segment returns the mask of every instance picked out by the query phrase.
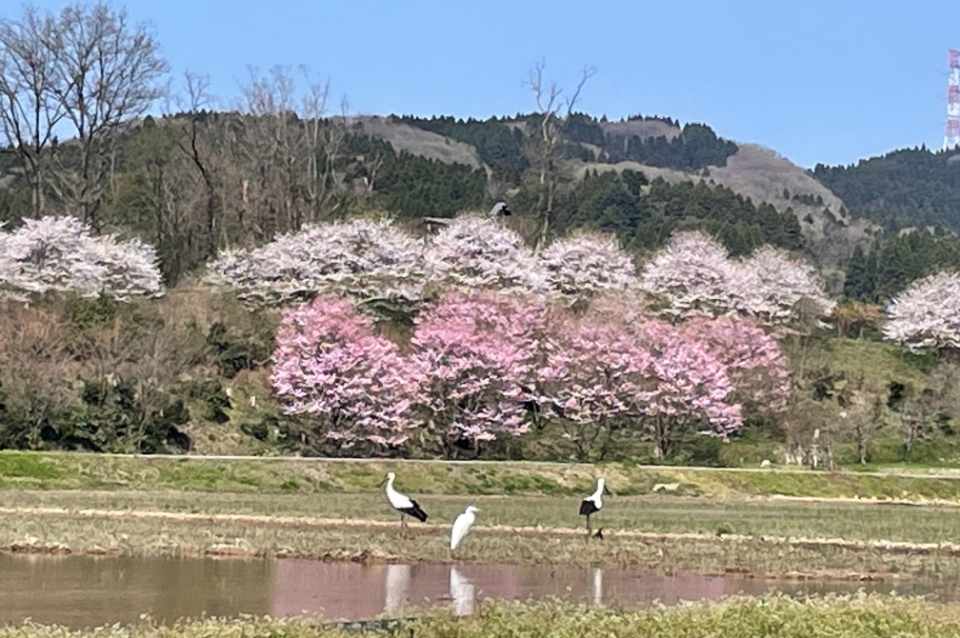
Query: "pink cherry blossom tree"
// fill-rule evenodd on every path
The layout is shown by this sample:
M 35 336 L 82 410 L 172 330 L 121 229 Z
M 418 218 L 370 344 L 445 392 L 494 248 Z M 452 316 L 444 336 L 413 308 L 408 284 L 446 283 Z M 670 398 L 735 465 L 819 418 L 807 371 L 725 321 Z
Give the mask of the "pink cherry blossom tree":
M 404 443 L 417 424 L 411 405 L 420 400 L 417 368 L 401 356 L 396 345 L 375 333 L 372 320 L 368 316 L 358 314 L 349 300 L 319 298 L 314 301 L 284 312 L 277 338 L 272 384 L 284 412 L 291 415 L 301 415 L 314 425 L 313 432 L 338 450 L 364 452 L 394 448 Z
M 659 454 L 663 457 L 671 456 L 682 439 L 707 427 L 724 438 L 742 425 L 741 406 L 733 401 L 733 385 L 727 373 L 727 367 L 711 353 L 706 344 L 693 338 L 670 325 L 657 321 L 649 321 L 635 326 L 634 330 L 643 346 L 650 352 L 652 362 L 649 377 L 650 386 L 644 421 L 648 435 L 657 446 Z
M 786 410 L 791 390 L 791 383 L 789 367 L 777 341 L 767 334 L 753 318 L 724 316 L 716 318 L 695 318 L 683 324 L 680 328 L 685 335 L 705 345 L 709 353 L 722 363 L 733 386 L 731 399 L 742 406 L 745 417 L 772 415 Z
M 647 365 L 637 419 L 647 438 L 655 443 L 659 454 L 665 457 L 674 453 L 680 441 L 697 432 L 708 430 L 724 438 L 742 426 L 742 409 L 735 399 L 734 390 L 726 365 L 710 352 L 708 345 L 669 323 L 647 317 L 640 308 L 608 300 L 592 306 L 588 315 L 592 320 L 603 325 L 620 324 L 643 354 Z
M 26 219 L 20 228 L 6 233 L 0 226 L 0 295 L 25 300 L 31 293 L 60 292 L 73 292 L 88 298 L 96 298 L 102 294 L 123 301 L 136 296 L 156 296 L 163 293 L 162 279 L 153 247 L 136 239 L 121 241 L 113 235 L 92 236 L 89 227 L 76 218 L 47 216 L 39 219 Z
M 660 455 L 669 456 L 675 452 L 679 443 L 695 433 L 706 431 L 725 437 L 743 424 L 740 404 L 736 403 L 727 366 L 709 351 L 706 344 L 685 331 L 666 322 L 650 318 L 637 306 L 605 298 L 591 306 L 583 325 L 604 331 L 604 340 L 597 339 L 591 347 L 596 354 L 596 360 L 572 349 L 572 353 L 563 353 L 559 346 L 571 347 L 570 341 L 562 340 L 546 354 L 546 374 L 538 372 L 539 378 L 561 378 L 564 373 L 572 382 L 561 391 L 568 393 L 573 389 L 594 396 L 604 387 L 605 370 L 618 370 L 624 396 L 609 404 L 624 409 L 622 423 L 627 427 L 635 427 L 649 440 L 655 443 Z M 595 409 L 592 415 L 577 417 L 584 422 L 596 423 L 605 410 Z M 560 371 L 553 371 L 550 363 L 555 361 Z M 582 404 L 587 412 L 594 406 L 589 403 Z
M 427 272 L 422 242 L 398 228 L 391 221 L 357 218 L 353 220 L 305 226 L 298 232 L 278 236 L 273 242 L 252 250 L 239 249 L 221 253 L 217 260 L 208 265 L 208 282 L 234 287 L 241 299 L 253 305 L 286 305 L 311 299 L 318 295 L 342 297 L 364 302 L 380 298 L 405 307 L 413 307 L 421 301 Z
M 539 261 L 546 275 L 547 283 L 552 290 L 572 301 L 587 299 L 605 292 L 620 292 L 638 289 L 639 284 L 633 259 L 620 246 L 616 236 L 577 232 L 553 242 L 539 254 Z
M 886 309 L 887 321 L 883 328 L 884 337 L 913 351 L 956 352 L 960 347 L 960 274 L 944 271 L 915 281 L 893 299 Z
M 477 450 L 481 442 L 493 440 L 502 435 L 518 436 L 527 431 L 524 403 L 532 398 L 529 389 L 543 310 L 538 303 L 485 291 L 470 296 L 454 292 L 444 296 L 436 306 L 426 309 L 417 319 L 411 343 L 413 347 L 412 360 L 422 378 L 420 408 L 425 414 L 428 427 L 424 434 L 440 445 L 448 458 L 456 453 L 458 446 L 469 445 Z
M 579 460 L 586 462 L 597 447 L 603 448 L 610 439 L 611 429 L 643 413 L 649 396 L 647 379 L 652 363 L 650 356 L 618 321 L 600 323 L 586 319 L 578 320 L 567 314 L 554 313 L 551 317 L 542 346 L 543 363 L 536 373 L 538 403 L 544 419 L 558 422 L 564 431 L 564 437 L 572 442 Z
M 503 291 L 514 290 L 522 292 L 543 292 L 548 290 L 546 276 L 541 266 L 521 236 L 493 219 L 474 215 L 462 215 L 452 220 L 428 243 L 426 254 L 429 272 L 429 284 L 440 289 L 470 292 L 480 289 L 490 289 Z

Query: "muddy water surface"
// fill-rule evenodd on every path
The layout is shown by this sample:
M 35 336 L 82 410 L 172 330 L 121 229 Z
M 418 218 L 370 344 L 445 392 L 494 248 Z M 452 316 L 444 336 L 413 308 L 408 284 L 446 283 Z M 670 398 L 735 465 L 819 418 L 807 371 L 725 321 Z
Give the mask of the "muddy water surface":
M 318 614 L 330 619 L 365 619 L 388 612 L 402 614 L 404 606 L 430 604 L 450 606 L 458 613 L 472 613 L 477 601 L 490 598 L 520 600 L 559 597 L 574 603 L 638 606 L 656 600 L 669 604 L 684 600 L 716 599 L 738 593 L 762 594 L 774 589 L 790 595 L 864 590 L 910 594 L 935 594 L 945 600 L 960 600 L 960 583 L 817 583 L 687 575 L 667 576 L 628 570 L 486 565 L 367 565 L 297 560 L 194 559 L 16 555 L 0 552 L 0 623 L 18 623 L 29 617 L 39 623 L 55 623 L 77 628 L 120 622 L 132 622 L 145 612 L 168 624 L 181 617 L 255 615 L 268 614 L 275 617 Z

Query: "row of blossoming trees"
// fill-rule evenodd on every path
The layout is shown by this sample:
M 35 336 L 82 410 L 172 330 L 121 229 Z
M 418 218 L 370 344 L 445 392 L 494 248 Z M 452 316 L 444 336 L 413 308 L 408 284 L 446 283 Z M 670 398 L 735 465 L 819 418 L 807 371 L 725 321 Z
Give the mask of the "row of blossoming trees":
M 272 385 L 286 412 L 304 419 L 324 450 L 363 454 L 412 444 L 425 453 L 449 455 L 552 423 L 560 427 L 580 458 L 589 458 L 617 435 L 646 438 L 663 455 L 670 455 L 682 439 L 695 432 L 732 433 L 746 421 L 777 415 L 786 408 L 790 392 L 789 368 L 773 335 L 778 329 L 796 324 L 802 309 L 821 317 L 832 308 L 813 269 L 777 249 L 765 248 L 745 260 L 732 260 L 718 243 L 699 233 L 679 234 L 638 274 L 633 261 L 612 238 L 582 233 L 559 239 L 535 256 L 519 235 L 493 220 L 465 215 L 453 220 L 434 236 L 418 240 L 387 221 L 363 220 L 309 227 L 255 250 L 230 252 L 211 265 L 211 279 L 234 286 L 240 296 L 255 305 L 287 305 L 317 297 L 285 311 L 277 341 Z M 385 302 L 408 313 L 413 323 L 410 338 L 398 344 L 377 332 L 373 302 Z
M 390 222 L 363 219 L 306 227 L 257 249 L 225 252 L 209 268 L 209 280 L 229 286 L 254 307 L 284 307 L 272 376 L 275 393 L 290 419 L 301 421 L 319 449 L 361 454 L 414 447 L 419 453 L 451 455 L 547 425 L 560 427 L 580 458 L 588 458 L 617 436 L 642 437 L 654 442 L 661 454 L 670 454 L 681 439 L 696 431 L 727 435 L 749 421 L 775 417 L 786 408 L 791 390 L 787 365 L 775 338 L 782 332 L 828 315 L 833 307 L 812 267 L 775 248 L 764 247 L 746 259 L 732 260 L 716 241 L 698 233 L 679 233 L 639 271 L 613 238 L 583 233 L 560 239 L 535 256 L 519 235 L 492 219 L 463 215 L 427 238 L 415 238 Z M 111 296 L 120 300 L 163 294 L 153 248 L 138 241 L 93 235 L 74 218 L 52 217 L 27 221 L 15 231 L 0 231 L 0 296 L 20 301 L 48 291 Z M 888 308 L 887 338 L 914 348 L 951 349 L 960 345 L 960 277 L 942 274 L 915 283 Z M 391 341 L 378 328 L 384 309 L 411 322 L 408 338 Z
M 463 448 L 475 449 L 484 441 L 525 434 L 531 426 L 556 421 L 584 460 L 616 432 L 637 433 L 655 442 L 660 453 L 669 455 L 683 436 L 706 427 L 723 436 L 737 429 L 748 416 L 777 412 L 785 407 L 790 388 L 786 366 L 776 342 L 751 320 L 735 318 L 699 319 L 676 326 L 646 317 L 627 305 L 602 303 L 580 318 L 533 300 L 486 293 L 469 295 L 453 292 L 418 315 L 408 351 L 377 333 L 371 318 L 357 313 L 350 301 L 325 297 L 286 312 L 279 333 L 272 384 L 288 412 L 314 418 L 318 435 L 332 441 L 336 449 L 363 452 L 400 447 L 412 438 L 423 451 L 450 455 Z

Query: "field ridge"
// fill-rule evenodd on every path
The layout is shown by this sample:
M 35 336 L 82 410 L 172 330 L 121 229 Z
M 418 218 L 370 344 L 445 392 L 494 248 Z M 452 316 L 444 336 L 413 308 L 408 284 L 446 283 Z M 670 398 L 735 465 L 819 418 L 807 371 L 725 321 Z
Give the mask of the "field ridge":
M 0 451 L 0 490 L 177 491 L 311 494 L 315 493 L 373 493 L 388 470 L 398 473 L 398 488 L 409 493 L 443 495 L 509 495 L 585 496 L 593 491 L 597 477 L 603 476 L 614 495 L 632 496 L 656 493 L 716 498 L 771 497 L 845 499 L 869 502 L 933 504 L 960 503 L 960 472 L 946 470 L 914 471 L 815 471 L 799 468 L 719 468 L 633 465 L 620 463 L 585 464 L 514 461 L 455 461 L 383 459 L 336 459 L 293 457 L 163 456 Z
M 176 523 L 233 524 L 309 527 L 325 528 L 398 529 L 398 522 L 366 519 L 330 518 L 303 516 L 199 513 L 139 510 L 120 510 L 47 507 L 0 507 L 0 515 L 19 516 L 66 516 L 79 518 L 116 519 L 145 519 Z M 809 549 L 826 548 L 853 551 L 876 551 L 881 553 L 911 555 L 936 553 L 941 555 L 960 556 L 960 544 L 951 542 L 927 543 L 885 540 L 881 539 L 859 540 L 836 538 L 817 538 L 730 534 L 647 532 L 633 530 L 616 530 L 604 528 L 605 538 L 621 537 L 656 543 L 668 541 L 714 542 L 723 541 L 738 543 L 755 542 Z M 471 533 L 525 535 L 542 534 L 572 536 L 584 536 L 583 528 L 528 526 L 490 525 L 478 524 L 471 527 Z M 449 529 L 449 524 L 417 523 L 414 530 L 443 531 Z

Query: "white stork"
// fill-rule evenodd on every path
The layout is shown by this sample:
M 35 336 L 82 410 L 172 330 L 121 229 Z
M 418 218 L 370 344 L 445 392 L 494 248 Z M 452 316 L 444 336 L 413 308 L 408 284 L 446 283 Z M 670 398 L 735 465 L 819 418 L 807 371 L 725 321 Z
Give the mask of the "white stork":
M 400 513 L 401 531 L 406 528 L 406 516 L 409 515 L 424 523 L 427 520 L 428 516 L 416 501 L 401 493 L 395 490 L 393 486 L 395 475 L 393 472 L 389 472 L 386 477 L 379 485 L 386 485 L 385 493 L 390 504 L 394 509 Z
M 591 533 L 590 516 L 600 511 L 603 505 L 602 500 L 602 494 L 610 494 L 605 485 L 605 480 L 602 478 L 598 478 L 597 487 L 594 493 L 590 496 L 582 501 L 580 505 L 579 512 L 580 516 L 585 516 L 588 537 Z

